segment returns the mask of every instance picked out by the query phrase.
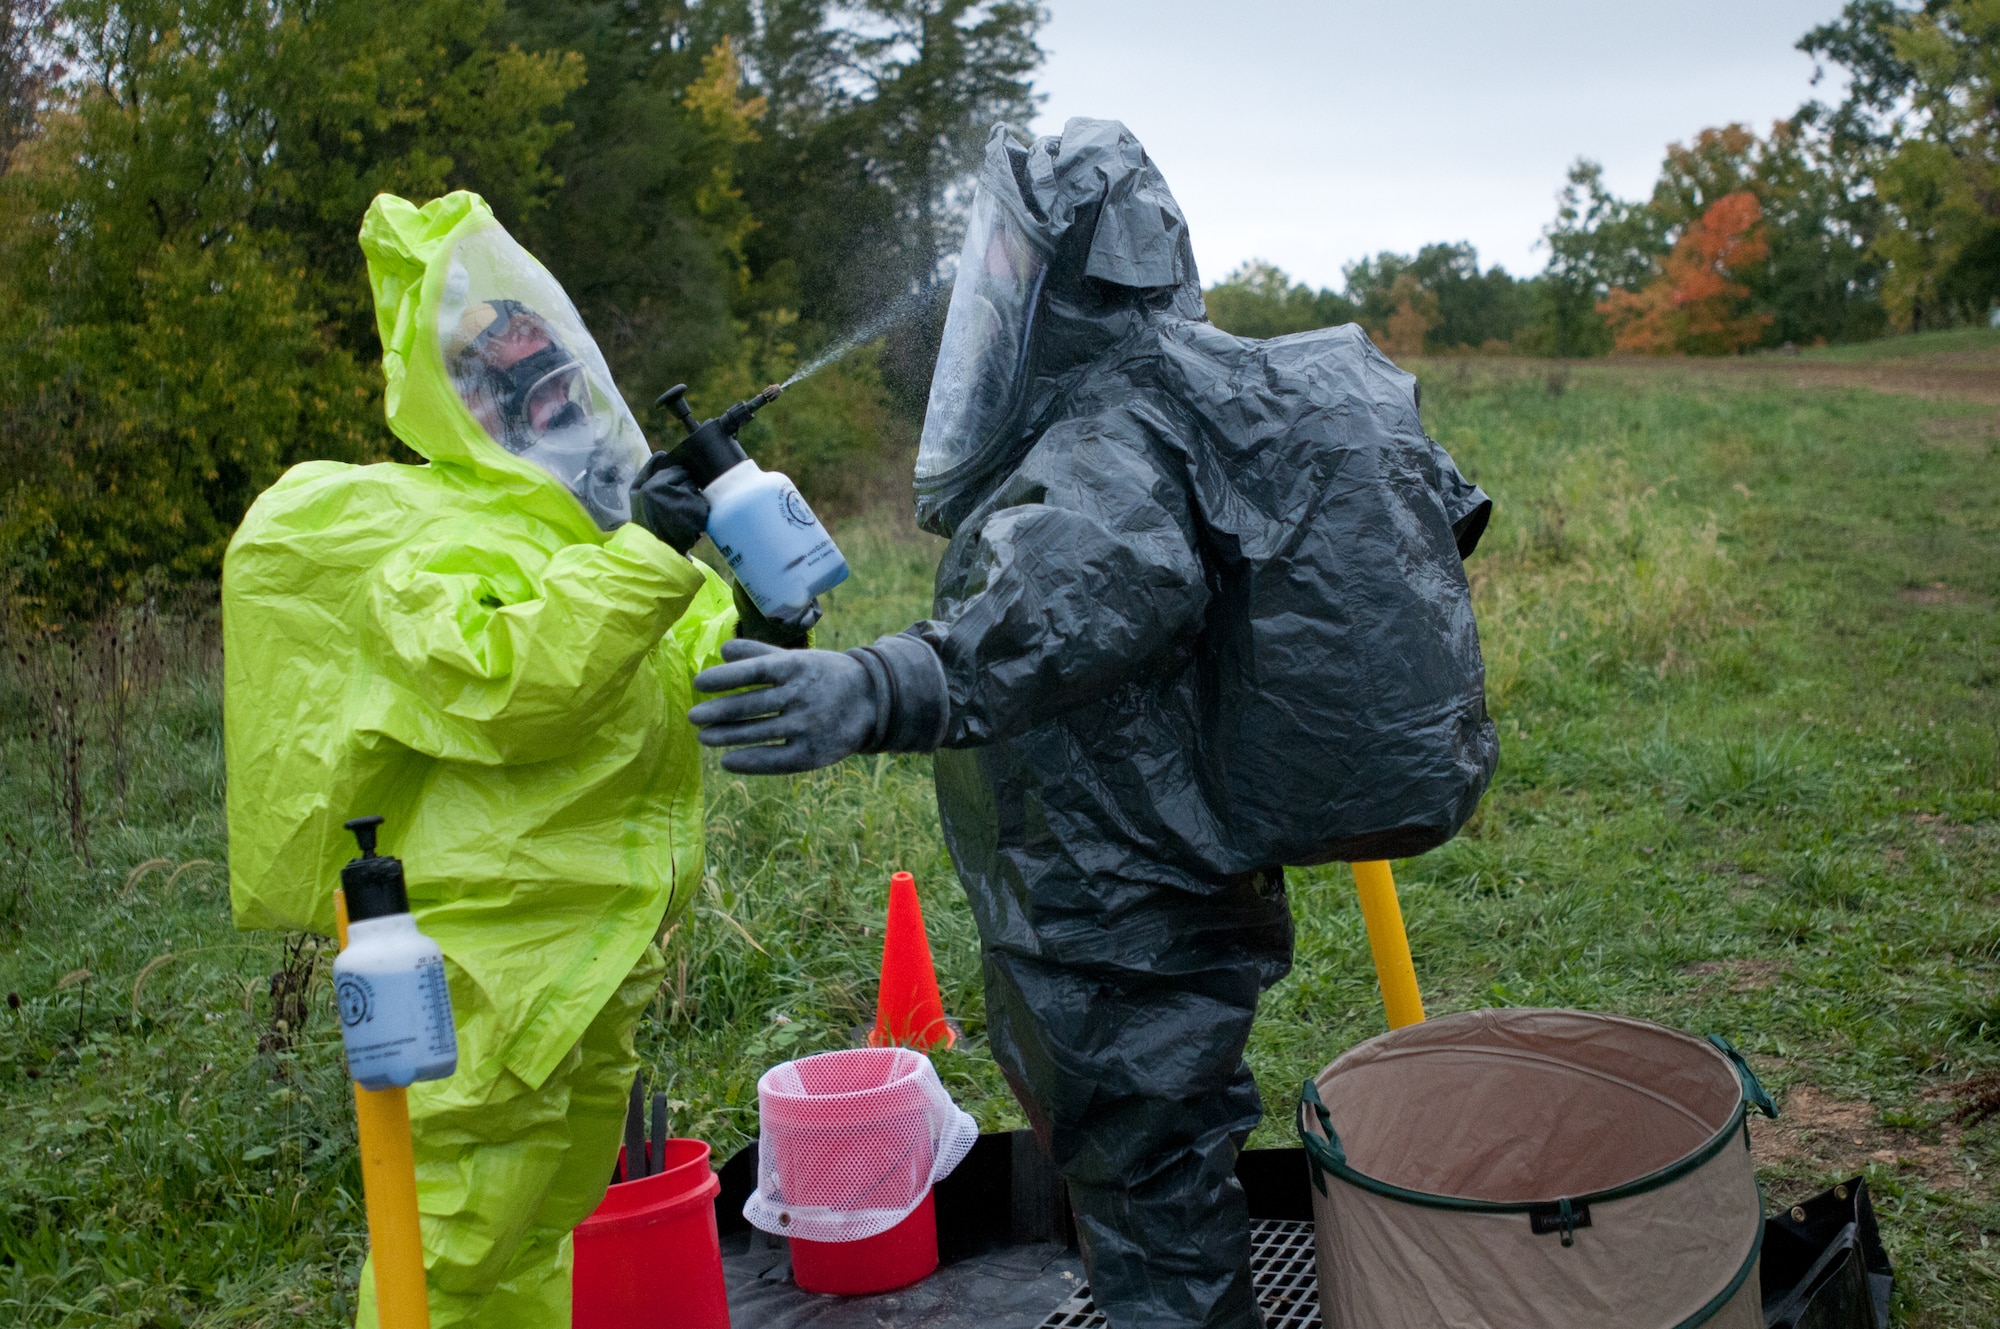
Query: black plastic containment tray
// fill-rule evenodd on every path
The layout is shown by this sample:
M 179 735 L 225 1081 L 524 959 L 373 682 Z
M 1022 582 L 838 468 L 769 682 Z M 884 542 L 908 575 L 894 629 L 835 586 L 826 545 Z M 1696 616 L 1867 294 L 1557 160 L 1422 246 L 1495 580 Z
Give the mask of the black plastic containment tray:
M 1106 1320 L 1090 1303 L 1064 1188 L 1030 1131 L 985 1134 L 935 1193 L 941 1264 L 935 1273 L 912 1287 L 873 1297 L 844 1298 L 807 1293 L 792 1283 L 787 1242 L 749 1228 L 741 1211 L 756 1182 L 757 1154 L 754 1141 L 724 1165 L 716 1208 L 733 1329 L 1102 1329 Z M 1766 1329 L 1888 1329 L 1893 1276 L 1863 1177 L 1855 1177 L 1766 1217 L 1760 1275 Z M 1308 1165 L 1302 1148 L 1245 1150 L 1236 1166 L 1252 1220 L 1252 1271 L 1268 1329 L 1320 1329 Z
M 935 1190 L 941 1266 L 934 1274 L 911 1287 L 873 1297 L 845 1298 L 808 1293 L 792 1282 L 787 1241 L 751 1229 L 742 1217 L 743 1204 L 756 1185 L 757 1159 L 755 1141 L 724 1164 L 716 1209 L 733 1329 L 1093 1329 L 1106 1323 L 1089 1303 L 1065 1190 L 1030 1131 L 983 1134 L 963 1161 Z M 1270 1329 L 1315 1329 L 1319 1325 L 1307 1163 L 1301 1148 L 1247 1150 L 1237 1162 L 1253 1222 L 1253 1269 Z

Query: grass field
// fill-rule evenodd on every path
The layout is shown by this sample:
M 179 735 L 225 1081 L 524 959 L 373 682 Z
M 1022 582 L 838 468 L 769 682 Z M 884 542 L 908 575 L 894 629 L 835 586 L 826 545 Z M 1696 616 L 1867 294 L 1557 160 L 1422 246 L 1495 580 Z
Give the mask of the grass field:
M 1504 757 L 1495 787 L 1463 837 L 1397 869 L 1424 994 L 1433 1013 L 1501 1003 L 1617 1010 L 1737 1040 L 1786 1110 L 1755 1138 L 1769 1199 L 1788 1199 L 1866 1171 L 1897 1267 L 1899 1324 L 1978 1329 L 2000 1322 L 2000 1116 L 2000 987 L 2000 413 L 1986 406 L 1720 377 L 1447 361 L 1424 369 L 1428 424 L 1499 503 L 1496 521 L 1471 565 Z M 73 853 L 50 784 L 65 744 L 37 733 L 57 680 L 16 663 L 0 691 L 0 831 L 0 1022 L 0 1322 L 33 1326 L 337 1325 L 349 1318 L 362 1234 L 348 1104 L 321 966 L 295 954 L 289 972 L 313 975 L 302 1024 L 270 996 L 284 939 L 234 934 L 225 917 L 217 675 L 195 635 L 165 637 L 114 752 L 98 705 L 79 768 L 92 862 Z M 951 1007 L 970 1037 L 939 1061 L 951 1088 L 988 1129 L 1021 1120 L 983 1049 L 974 934 L 942 851 L 924 759 L 864 758 L 801 780 L 751 783 L 710 771 L 710 875 L 668 940 L 669 976 L 641 1040 L 674 1100 L 677 1128 L 732 1150 L 754 1127 L 754 1079 L 774 1059 L 842 1045 L 868 1019 L 887 872 L 917 872 Z M 1258 1142 L 1281 1143 L 1299 1079 L 1383 1025 L 1348 872 L 1330 868 L 1291 874 L 1299 937 L 1297 971 L 1268 996 L 1251 1050 L 1271 1114 Z M 879 515 L 843 531 L 856 579 L 834 595 L 822 644 L 850 644 L 924 614 L 937 543 Z
M 1892 338 L 1881 341 L 1802 349 L 1799 354 L 1801 359 L 1837 362 L 1874 362 L 1942 355 L 1962 356 L 1982 354 L 1989 357 L 2000 350 L 2000 328 L 1982 327 L 1967 327 Z

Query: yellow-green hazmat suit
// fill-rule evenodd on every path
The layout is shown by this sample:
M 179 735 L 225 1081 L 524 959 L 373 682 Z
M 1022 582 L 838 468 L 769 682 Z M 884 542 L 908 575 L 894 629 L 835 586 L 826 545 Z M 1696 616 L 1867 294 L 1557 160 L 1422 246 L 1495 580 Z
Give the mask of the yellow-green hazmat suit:
M 633 1030 L 661 975 L 655 935 L 701 881 L 703 806 L 689 682 L 736 627 L 729 589 L 714 574 L 623 518 L 624 487 L 646 446 L 568 299 L 473 194 L 455 193 L 421 208 L 388 195 L 377 198 L 361 229 L 384 351 L 388 424 L 429 465 L 307 463 L 293 468 L 255 502 L 227 551 L 223 581 L 231 893 L 239 927 L 332 930 L 338 869 L 355 852 L 344 819 L 379 813 L 382 849 L 404 859 L 414 917 L 445 954 L 461 1050 L 456 1075 L 409 1091 L 434 1328 L 537 1329 L 570 1324 L 570 1230 L 593 1210 L 609 1182 L 635 1062 Z M 541 331 L 542 360 L 565 363 L 514 404 L 543 433 L 499 444 L 491 404 L 469 403 L 464 350 L 482 329 L 516 314 Z M 361 1324 L 373 1325 L 373 1275 L 363 1274 Z

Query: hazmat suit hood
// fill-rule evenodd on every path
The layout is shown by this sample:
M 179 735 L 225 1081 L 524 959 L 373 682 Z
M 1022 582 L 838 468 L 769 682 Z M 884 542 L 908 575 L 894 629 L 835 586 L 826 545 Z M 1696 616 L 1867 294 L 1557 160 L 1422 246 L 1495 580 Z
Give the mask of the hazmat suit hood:
M 701 874 L 700 750 L 685 719 L 693 674 L 716 660 L 736 621 L 726 582 L 629 521 L 607 532 L 577 495 L 533 457 L 511 453 L 476 415 L 449 360 L 527 309 L 535 315 L 501 368 L 556 347 L 522 377 L 529 388 L 573 358 L 595 386 L 572 383 L 527 414 L 557 433 L 582 390 L 603 393 L 590 410 L 613 423 L 595 446 L 636 459 L 643 447 L 594 346 L 554 279 L 505 233 L 477 196 L 457 192 L 421 206 L 385 194 L 371 204 L 360 237 L 376 299 L 390 428 L 431 464 L 302 462 L 257 499 L 230 543 L 222 581 L 232 900 L 239 926 L 332 930 L 332 889 L 353 846 L 344 818 L 384 815 L 381 849 L 406 860 L 411 904 L 425 930 L 494 1006 L 492 1023 L 461 1020 L 461 1067 L 452 1084 L 470 1084 L 483 1038 L 525 1082 L 539 1083 L 570 1048 Z M 506 403 L 487 413 L 505 429 Z
M 383 355 L 387 420 L 400 439 L 435 464 L 500 491 L 578 539 L 596 540 L 630 519 L 629 486 L 650 452 L 595 343 L 559 282 L 505 231 L 479 196 L 459 190 L 421 207 L 386 193 L 375 198 L 362 225 L 361 242 L 374 288 Z
M 1204 320 L 1205 310 L 1185 218 L 1163 176 L 1135 137 L 1119 121 L 1074 118 L 1059 135 L 1025 142 L 1005 125 L 994 126 L 976 184 L 914 473 L 919 520 L 929 529 L 949 535 L 991 479 L 1023 453 L 1074 374 L 1090 366 L 1134 332 L 1170 320 Z

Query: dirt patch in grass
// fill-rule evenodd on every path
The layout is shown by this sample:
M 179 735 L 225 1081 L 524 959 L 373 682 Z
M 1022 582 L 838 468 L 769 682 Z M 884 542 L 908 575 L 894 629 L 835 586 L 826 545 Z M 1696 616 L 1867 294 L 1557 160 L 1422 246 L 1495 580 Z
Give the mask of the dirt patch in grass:
M 1972 597 L 1965 591 L 1947 586 L 1945 582 L 1934 582 L 1926 585 L 1905 587 L 1897 592 L 1898 599 L 1905 603 L 1928 606 L 1951 605 L 1963 605 L 1971 602 Z
M 1830 1179 L 1852 1176 L 1871 1166 L 1885 1166 L 1911 1173 L 1932 1189 L 1970 1190 L 1970 1182 L 1958 1161 L 1962 1133 L 1958 1123 L 1948 1120 L 1938 1127 L 1936 1140 L 1928 1143 L 1913 1132 L 1882 1126 L 1873 1107 L 1865 1101 L 1839 1099 L 1803 1082 L 1787 1091 L 1775 1122 L 1754 1114 L 1751 1119 L 1753 1154 L 1760 1165 L 1807 1170 Z
M 2000 357 L 1989 351 L 1966 354 L 1923 355 L 1864 362 L 1807 361 L 1784 356 L 1616 358 L 1562 362 L 1515 362 L 1514 377 L 1533 372 L 1547 375 L 1559 363 L 1587 373 L 1650 379 L 1676 378 L 1684 382 L 1734 383 L 1758 389 L 1862 388 L 1900 396 L 2000 405 Z M 1485 363 L 1504 374 L 1504 360 Z
M 1954 821 L 1945 815 L 1930 813 L 1917 813 L 1912 815 L 1911 820 L 1919 832 L 1948 847 L 1956 846 L 1966 841 L 1978 838 L 1978 833 L 1975 827 Z
M 1405 361 L 1407 368 L 1455 363 L 1452 383 L 1461 389 L 1498 380 L 1541 383 L 1551 397 L 1560 397 L 1573 385 L 1600 376 L 1655 380 L 1668 376 L 1687 383 L 1733 383 L 1760 390 L 1777 389 L 1862 388 L 1899 396 L 2000 405 L 2000 350 L 1985 348 L 1975 351 L 1930 353 L 1860 361 L 1823 361 L 1773 354 L 1727 357 L 1614 357 L 1571 360 L 1472 357 Z M 1991 448 L 1992 433 L 1984 421 L 1958 426 L 1938 422 L 1942 433 L 1931 437 L 1950 446 Z
M 1770 990 L 1789 970 L 1779 961 L 1764 959 L 1732 959 L 1700 962 L 1686 966 L 1682 973 L 1703 980 L 1698 986 L 1708 987 L 1720 984 L 1733 994 Z
M 1761 387 L 1822 388 L 1862 388 L 1890 394 L 1940 400 L 1955 400 L 2000 405 L 2000 366 L 1983 354 L 1976 358 L 1918 357 L 1868 363 L 1817 363 L 1758 357 L 1663 361 L 1661 367 L 1705 378 L 1747 378 Z
M 1732 900 L 1740 903 L 1752 899 L 1757 891 L 1768 886 L 1771 880 L 1764 874 L 1750 869 L 1739 863 L 1723 861 L 1705 863 L 1703 871 L 1727 879 L 1727 891 Z M 1741 962 L 1732 961 L 1728 962 L 1703 962 L 1708 964 L 1761 963 L 1757 961 Z
M 1946 450 L 1963 450 L 1978 456 L 1986 455 L 2000 445 L 2000 422 L 1990 415 L 1938 417 L 1920 422 L 1920 432 L 1925 441 Z
M 2000 1071 L 1986 1071 L 1954 1085 L 1938 1086 L 1926 1091 L 1925 1097 L 1946 1100 L 1953 1105 L 1949 1120 L 1958 1125 L 1973 1125 L 2000 1115 Z

